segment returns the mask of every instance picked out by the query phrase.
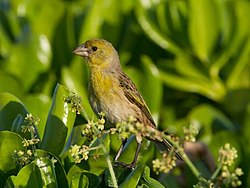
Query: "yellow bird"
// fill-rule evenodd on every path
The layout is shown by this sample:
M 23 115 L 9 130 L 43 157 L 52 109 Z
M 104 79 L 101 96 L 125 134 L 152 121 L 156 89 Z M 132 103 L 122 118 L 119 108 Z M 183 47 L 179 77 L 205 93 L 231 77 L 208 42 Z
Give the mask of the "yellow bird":
M 93 39 L 88 41 L 76 48 L 73 52 L 75 54 L 85 58 L 87 64 L 90 69 L 88 93 L 89 95 L 89 101 L 92 108 L 96 115 L 102 112 L 104 112 L 107 123 L 114 125 L 123 121 L 127 121 L 129 117 L 133 117 L 145 126 L 156 128 L 156 126 L 149 109 L 133 82 L 122 70 L 118 54 L 116 50 L 111 43 L 103 39 Z M 173 147 L 166 139 L 161 142 L 147 138 L 155 143 L 158 148 L 162 151 L 168 151 Z M 142 142 L 137 140 L 138 143 L 134 158 L 131 164 L 124 164 L 125 167 L 132 168 L 136 165 L 138 155 Z M 127 140 L 123 138 L 122 144 L 114 160 L 117 161 Z M 175 152 L 176 157 L 181 160 L 181 156 Z

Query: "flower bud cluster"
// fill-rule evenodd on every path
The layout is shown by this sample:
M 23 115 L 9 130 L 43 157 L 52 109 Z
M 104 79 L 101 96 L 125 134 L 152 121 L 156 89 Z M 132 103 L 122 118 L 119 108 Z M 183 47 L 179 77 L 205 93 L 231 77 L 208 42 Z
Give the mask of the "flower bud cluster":
M 221 147 L 219 151 L 219 155 L 218 162 L 222 163 L 222 165 L 224 165 L 231 166 L 234 162 L 234 160 L 238 157 L 237 152 L 237 150 L 233 147 L 231 147 L 229 143 L 226 143 L 224 147 Z
M 241 168 L 237 168 L 232 172 L 230 172 L 230 168 L 234 163 L 235 159 L 238 157 L 237 152 L 237 151 L 233 146 L 232 148 L 228 142 L 224 147 L 220 148 L 219 152 L 219 156 L 218 161 L 222 166 L 221 171 L 221 175 L 220 173 L 219 180 L 224 184 L 228 186 L 235 187 L 241 186 L 242 182 L 240 181 L 239 176 L 243 175 L 243 172 Z
M 30 112 L 29 114 L 27 114 L 24 120 L 24 125 L 22 127 L 22 132 L 28 132 L 34 134 L 35 134 L 35 126 L 37 126 L 39 124 L 40 120 L 37 116 L 33 116 Z
M 69 104 L 71 104 L 71 108 L 72 112 L 77 112 L 75 113 L 80 114 L 82 110 L 82 101 L 81 97 L 74 92 L 72 91 L 71 90 L 68 96 L 64 98 L 64 101 Z
M 14 150 L 14 152 L 13 157 L 15 162 L 20 165 L 23 166 L 31 162 L 33 159 L 35 155 L 36 151 L 36 147 L 34 146 L 40 142 L 40 139 L 36 138 L 36 134 L 35 127 L 36 126 L 39 124 L 40 120 L 37 116 L 33 116 L 30 112 L 29 114 L 27 114 L 24 120 L 24 124 L 22 127 L 22 132 L 29 132 L 30 134 L 31 139 L 26 139 L 24 138 L 22 142 L 24 149 L 25 150 Z M 29 149 L 30 148 L 32 149 Z
M 87 137 L 89 141 L 91 141 L 96 137 L 100 137 L 101 135 L 104 131 L 105 118 L 104 120 L 105 114 L 103 113 L 99 113 L 100 117 L 96 122 L 92 121 L 90 121 L 85 125 L 83 126 L 82 131 L 82 136 Z
M 185 136 L 185 140 L 189 142 L 194 142 L 196 141 L 196 137 L 198 134 L 200 129 L 200 125 L 198 121 L 194 120 L 190 123 L 190 126 L 188 128 L 186 127 L 183 128 L 183 131 Z
M 152 161 L 153 165 L 153 170 L 157 173 L 155 174 L 159 174 L 160 172 L 164 173 L 168 173 L 171 170 L 176 166 L 176 157 L 173 155 L 169 155 L 165 152 L 164 152 L 161 159 L 156 159 Z
M 154 140 L 162 141 L 163 140 L 162 136 L 163 136 L 162 132 L 159 131 L 153 127 L 149 126 L 145 126 L 145 125 L 139 122 L 133 117 L 129 117 L 128 121 L 123 121 L 119 123 L 116 124 L 116 129 L 112 128 L 111 133 L 117 132 L 119 134 L 119 138 L 123 138 L 123 139 L 127 138 L 133 134 L 136 135 L 137 140 L 140 141 L 141 141 L 142 137 L 146 137 L 151 139 Z
M 16 164 L 18 164 L 22 166 L 23 166 L 31 162 L 33 154 L 31 150 L 25 150 L 27 151 L 19 150 L 14 150 L 13 158 Z
M 90 148 L 88 146 L 84 145 L 80 146 L 75 144 L 76 145 L 71 146 L 71 150 L 68 151 L 72 154 L 71 155 L 74 159 L 75 163 L 79 163 L 83 160 L 87 160 L 88 158 L 88 156 Z

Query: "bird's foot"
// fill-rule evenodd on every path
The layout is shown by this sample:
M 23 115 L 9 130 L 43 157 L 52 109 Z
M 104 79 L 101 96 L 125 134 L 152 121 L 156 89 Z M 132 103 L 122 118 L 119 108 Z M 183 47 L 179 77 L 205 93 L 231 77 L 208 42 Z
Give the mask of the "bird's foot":
M 121 166 L 128 169 L 134 169 L 134 168 L 136 165 L 136 163 L 132 162 L 133 163 L 129 164 L 122 162 L 118 161 L 114 161 L 114 166 Z

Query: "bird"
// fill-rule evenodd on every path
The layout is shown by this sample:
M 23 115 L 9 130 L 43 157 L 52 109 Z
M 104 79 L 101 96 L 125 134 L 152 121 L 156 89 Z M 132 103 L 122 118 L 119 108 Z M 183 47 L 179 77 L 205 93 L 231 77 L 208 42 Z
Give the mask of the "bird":
M 88 100 L 95 114 L 98 116 L 101 112 L 105 114 L 105 119 L 108 124 L 114 125 L 121 122 L 126 121 L 132 116 L 139 122 L 145 126 L 149 126 L 156 129 L 156 124 L 147 105 L 142 96 L 133 82 L 122 70 L 118 53 L 111 43 L 104 39 L 97 39 L 88 40 L 73 50 L 73 54 L 80 56 L 84 58 L 89 68 L 88 93 Z M 170 151 L 173 147 L 171 143 L 164 139 L 161 141 L 155 140 L 151 138 L 146 138 L 152 141 L 162 151 Z M 141 145 L 141 140 L 136 139 L 137 141 L 137 146 L 133 161 L 129 164 L 119 163 L 128 168 L 135 168 Z M 122 143 L 115 158 L 115 161 L 120 162 L 118 160 L 127 141 L 127 139 L 122 139 Z M 179 153 L 174 151 L 174 154 L 178 160 L 183 160 Z

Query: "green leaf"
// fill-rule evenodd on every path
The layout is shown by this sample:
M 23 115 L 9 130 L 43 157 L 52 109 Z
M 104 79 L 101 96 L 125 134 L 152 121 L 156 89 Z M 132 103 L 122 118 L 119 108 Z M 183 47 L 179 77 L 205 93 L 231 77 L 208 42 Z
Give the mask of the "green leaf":
M 49 187 L 54 188 L 58 187 L 56 179 L 56 176 L 54 166 L 51 160 L 47 157 L 39 157 L 32 162 L 33 163 L 35 163 L 38 168 L 40 172 L 40 177 L 41 175 L 43 187 Z
M 22 85 L 20 81 L 21 80 L 19 80 L 12 75 L 6 72 L 7 71 L 0 70 L 0 82 L 1 80 L 0 89 L 0 93 L 2 92 L 6 92 L 13 93 L 18 97 L 22 96 Z
M 235 4 L 237 4 L 237 1 L 231 2 L 230 3 L 225 1 L 213 1 L 217 4 L 218 8 L 218 12 L 219 16 L 221 19 L 220 27 L 222 34 L 222 43 L 224 43 L 224 45 L 230 45 L 230 42 L 233 40 L 235 32 L 237 29 L 236 23 L 240 23 L 236 21 L 235 9 Z
M 44 36 L 31 35 L 28 40 L 23 41 L 13 46 L 11 49 L 10 57 L 7 59 L 4 67 L 7 72 L 14 75 L 21 81 L 22 85 L 24 91 L 28 91 L 28 90 L 36 80 L 38 77 L 38 75 L 49 68 L 50 60 L 51 55 L 46 46 L 50 44 L 49 43 L 48 39 Z M 24 54 L 24 50 L 25 48 L 25 52 Z
M 85 13 L 86 15 L 82 26 L 81 31 L 80 41 L 82 42 L 89 38 L 97 37 L 100 35 L 101 31 L 101 26 L 103 22 L 104 18 L 105 11 L 103 11 L 103 3 L 105 3 L 104 1 L 100 0 L 94 0 L 96 1 L 91 1 L 91 4 L 90 2 L 91 9 L 87 9 Z M 96 15 L 98 14 L 99 16 L 97 17 Z
M 154 8 L 154 6 L 152 6 L 153 2 L 152 4 L 145 2 L 147 1 L 138 0 L 138 1 L 135 11 L 136 9 L 136 17 L 139 23 L 143 30 L 148 36 L 148 37 L 152 40 L 158 45 L 164 49 L 176 54 L 180 51 L 180 48 L 169 38 L 157 28 L 152 20 L 150 20 L 149 15 L 146 11 L 150 8 Z
M 250 5 L 249 1 L 235 1 L 233 5 L 234 5 L 235 10 L 236 20 L 235 21 L 237 25 L 236 24 L 237 29 L 235 34 L 235 38 L 236 37 L 241 40 L 242 39 L 246 38 L 247 36 L 249 40 L 249 34 L 250 24 L 249 26 L 250 19 L 250 15 L 249 11 Z
M 37 128 L 40 138 L 42 139 L 44 134 L 47 117 L 50 107 L 51 103 L 51 99 L 46 95 L 42 94 L 32 94 L 30 95 L 26 95 L 22 101 L 26 105 L 30 112 L 32 112 L 33 115 L 36 115 L 40 118 L 39 125 L 35 127 Z
M 9 176 L 4 185 L 3 184 L 3 188 L 5 184 L 5 188 L 14 188 L 15 187 L 14 183 L 16 180 L 16 176 L 12 175 L 14 176 Z
M 49 187 L 54 188 L 58 187 L 63 188 L 68 188 L 68 184 L 66 178 L 64 170 L 59 160 L 57 159 L 56 163 L 54 164 L 50 158 L 52 154 L 48 155 L 48 152 L 41 150 L 37 150 L 37 158 L 29 164 L 23 167 L 16 176 L 12 176 L 8 178 L 7 182 L 6 182 L 9 187 L 41 187 Z M 64 175 L 62 175 L 62 172 L 64 172 Z M 15 186 L 10 186 L 13 184 Z
M 223 106 L 226 110 L 228 112 L 234 117 L 240 118 L 238 119 L 240 120 L 244 120 L 242 119 L 245 113 L 247 113 L 247 110 L 246 110 L 250 104 L 250 88 L 246 89 L 240 88 L 242 89 L 229 90 L 223 102 L 222 101 Z M 249 125 L 248 127 L 250 127 Z
M 13 122 L 12 126 L 11 131 L 18 133 L 21 133 L 22 132 L 22 127 L 24 124 L 24 117 L 20 114 L 19 113 Z M 23 135 L 21 134 L 20 135 L 23 137 Z
M 107 170 L 108 166 L 106 160 L 106 156 L 102 155 L 97 158 L 99 159 L 95 159 L 92 157 L 88 159 L 89 171 L 94 174 L 99 175 L 105 171 L 106 168 Z
M 63 165 L 59 159 L 54 156 L 56 158 L 57 162 L 54 164 L 55 168 L 56 178 L 58 187 L 61 188 L 68 188 L 69 186 L 68 187 L 68 182 L 66 176 L 66 171 L 65 173 L 66 167 L 66 165 Z
M 133 161 L 134 156 L 136 149 L 137 143 L 134 135 L 130 137 L 127 141 L 119 158 L 119 161 L 129 164 Z
M 246 1 L 236 1 L 228 3 L 228 2 L 219 1 L 220 7 L 221 8 L 220 13 L 224 13 L 222 16 L 223 19 L 222 22 L 223 27 L 221 28 L 226 35 L 222 35 L 222 40 L 229 40 L 222 46 L 224 47 L 222 53 L 218 58 L 218 59 L 213 61 L 213 66 L 210 72 L 218 76 L 219 72 L 222 67 L 226 69 L 229 67 L 232 71 L 227 73 L 225 76 L 227 77 L 227 85 L 231 88 L 236 88 L 243 87 L 247 87 L 241 83 L 245 81 L 248 83 L 247 86 L 249 86 L 248 80 L 247 81 L 245 74 L 244 76 L 245 71 L 249 72 L 249 69 L 247 65 L 247 59 L 249 52 L 249 24 L 250 20 L 249 11 L 250 3 Z
M 26 15 L 25 15 L 29 20 L 29 22 L 31 25 L 33 32 L 40 35 L 41 36 L 46 36 L 51 41 L 53 37 L 55 29 L 55 28 L 62 17 L 63 17 L 65 9 L 64 3 L 60 1 L 55 1 L 45 0 L 41 2 L 35 1 L 27 2 L 23 1 L 18 5 L 23 7 L 23 9 L 26 9 Z M 50 50 L 49 46 L 46 46 L 48 51 L 49 50 Z
M 79 166 L 81 165 L 74 164 L 69 170 L 67 174 L 67 178 L 68 182 L 72 182 L 71 181 L 74 175 L 82 172 L 83 172 L 87 171 L 85 170 L 84 169 Z
M 17 39 L 21 32 L 22 32 L 21 30 L 21 26 L 18 19 L 17 20 L 17 16 L 14 10 L 12 9 L 7 10 L 9 11 L 2 11 L 1 9 L 2 14 L 1 15 L 1 24 L 6 31 L 5 32 L 7 33 L 15 39 Z
M 118 151 L 122 143 L 122 141 L 123 140 L 119 139 L 119 137 L 118 133 L 114 133 L 116 134 L 110 134 L 110 149 L 113 151 Z
M 189 11 L 190 15 L 189 34 L 193 48 L 194 51 L 201 60 L 206 62 L 206 61 L 210 59 L 210 57 L 212 50 L 213 50 L 218 39 L 219 30 L 218 23 L 219 18 L 218 17 L 215 4 L 212 0 L 190 0 L 189 3 L 190 9 Z
M 114 165 L 113 167 L 116 179 L 119 185 L 119 182 L 123 182 L 131 172 L 133 170 L 125 168 L 121 166 L 116 166 Z M 109 186 L 109 187 L 113 187 L 114 186 L 110 172 L 107 168 L 105 171 L 105 184 Z
M 101 182 L 99 177 L 94 174 L 87 171 L 83 169 L 76 165 L 73 165 L 70 169 L 67 175 L 67 178 L 70 185 L 70 187 L 77 187 L 82 184 L 83 186 L 81 187 L 85 187 L 86 186 L 90 188 L 98 187 L 99 183 Z
M 127 13 L 131 11 L 135 6 L 136 5 L 136 1 L 121 1 L 120 4 L 121 2 L 120 7 L 124 13 Z
M 181 77 L 177 75 L 172 73 L 168 73 L 161 71 L 160 72 L 160 76 L 164 84 L 178 90 L 197 93 L 205 96 L 215 101 L 219 101 L 223 99 L 224 96 L 226 91 L 224 87 L 220 82 L 215 80 L 216 81 L 205 82 L 204 80 L 196 79 L 188 77 Z
M 161 183 L 154 179 L 150 177 L 150 168 L 147 166 L 145 166 L 144 171 L 142 175 L 142 179 L 144 180 L 144 185 L 147 185 L 147 187 L 152 188 L 164 188 L 164 187 Z
M 70 186 L 70 188 L 80 188 L 78 187 L 84 188 L 88 188 L 89 186 L 89 182 L 90 182 L 88 178 L 88 177 L 83 174 L 77 174 L 73 176 Z
M 0 160 L 1 158 L 0 166 L 0 170 L 4 172 L 5 173 L 9 172 L 8 171 L 16 169 L 16 165 L 13 159 L 14 150 L 23 150 L 23 146 L 22 142 L 23 140 L 20 135 L 17 134 L 13 132 L 5 131 L 0 131 Z
M 21 114 L 24 117 L 26 117 L 27 112 L 28 113 L 22 102 L 17 98 L 13 95 L 9 93 L 0 93 L 0 130 L 11 130 L 12 126 L 12 124 L 17 116 L 17 115 Z
M 52 153 L 56 156 L 59 156 L 72 130 L 74 123 L 76 115 L 75 112 L 72 112 L 71 106 L 72 105 L 64 101 L 67 96 L 69 95 L 70 91 L 66 88 L 63 86 L 59 84 L 57 84 L 56 89 L 55 89 L 52 101 L 52 105 L 49 113 L 46 125 L 44 136 L 41 145 L 41 149 L 43 149 Z
M 43 182 L 39 169 L 35 163 L 30 163 L 21 169 L 15 179 L 11 178 L 12 179 L 11 180 L 15 180 L 11 183 L 13 183 L 15 187 L 28 187 L 37 188 L 41 188 L 43 184 Z M 11 182 L 7 183 L 9 184 Z M 10 179 L 9 180 L 7 181 L 10 181 Z
M 136 187 L 138 183 L 143 172 L 144 166 L 145 165 L 140 165 L 136 167 L 127 177 L 119 186 L 119 188 L 135 187 Z
M 45 183 L 53 182 L 52 186 L 53 185 L 54 187 L 57 183 L 57 187 L 62 188 L 68 188 L 68 184 L 66 176 L 65 169 L 66 167 L 62 165 L 61 161 L 54 155 L 53 154 L 43 150 L 37 149 L 37 156 L 40 157 L 36 159 L 35 163 L 38 165 L 41 172 L 42 176 L 46 176 L 44 179 Z M 49 173 L 47 177 L 46 175 L 46 171 L 47 172 Z
M 127 141 L 119 158 L 118 161 L 128 164 L 129 164 L 133 161 L 134 157 L 136 151 L 137 143 L 136 139 L 134 135 L 132 135 Z M 153 154 L 153 144 L 151 144 L 151 142 L 146 139 L 143 139 L 140 151 L 139 150 L 139 159 L 138 157 L 137 165 L 140 164 L 145 164 L 148 160 Z M 142 157 L 140 157 L 140 156 L 144 156 Z
M 249 138 L 250 132 L 250 110 L 247 110 L 245 113 L 245 118 L 243 120 L 243 129 L 242 131 L 244 136 L 241 135 L 244 139 L 243 138 L 242 141 L 243 148 L 245 148 L 243 151 L 247 153 L 248 156 L 250 153 L 250 149 L 249 147 L 245 147 L 245 143 L 247 139 L 247 143 L 248 142 L 250 141 L 250 136 Z M 248 160 L 248 158 L 245 158 L 245 160 Z M 247 105 L 250 106 L 250 104 Z M 246 138 L 246 140 L 245 139 Z
M 208 73 L 204 71 L 207 69 L 202 65 L 200 65 L 200 61 L 199 63 L 195 58 L 192 58 L 189 54 L 185 53 L 179 53 L 176 58 L 174 63 L 175 63 L 176 70 L 182 75 L 190 78 L 199 79 L 204 81 L 205 82 L 209 82 L 209 78 L 205 75 L 208 75 Z
M 227 82 L 227 86 L 231 89 L 237 89 L 243 87 L 250 87 L 249 80 L 245 82 L 248 83 L 245 85 L 243 81 L 245 80 L 245 76 L 250 76 L 249 75 L 249 69 L 250 71 L 249 64 L 250 45 L 250 38 L 249 36 L 247 40 L 246 38 L 246 42 L 247 43 L 243 44 L 243 49 L 240 48 L 241 50 L 238 57 L 236 62 L 235 65 L 230 73 L 226 82 Z M 243 74 L 245 70 L 248 70 L 248 73 L 246 74 L 247 75 Z
M 158 68 L 155 66 L 151 59 L 147 56 L 142 56 L 141 58 L 142 60 L 144 73 L 145 77 L 142 79 L 144 80 L 142 83 L 142 88 L 146 88 L 143 91 L 144 97 L 151 111 L 154 118 L 155 122 L 158 122 L 158 118 L 160 109 L 162 103 L 163 89 L 163 85 L 161 80 L 160 77 Z
M 188 116 L 189 121 L 198 121 L 198 122 L 204 130 L 204 134 L 202 139 L 207 143 L 212 141 L 213 132 L 215 132 L 219 130 L 228 130 L 232 131 L 235 130 L 235 127 L 233 123 L 220 111 L 214 107 L 208 104 L 202 104 L 192 109 Z
M 106 155 L 108 155 L 104 153 L 102 148 L 101 148 L 97 150 L 90 151 L 90 156 L 94 155 L 98 155 L 100 156 L 96 159 L 92 157 L 89 158 L 88 161 L 90 172 L 98 175 L 102 173 L 106 168 L 107 170 L 107 166 Z M 90 143 L 90 147 L 93 147 L 100 146 L 100 139 L 102 139 L 102 143 L 103 143 L 108 153 L 110 150 L 110 138 L 109 134 L 104 134 L 106 135 L 102 135 L 102 137 L 98 139 L 96 139 L 91 145 Z
M 0 44 L 0 48 L 1 56 L 5 57 L 8 56 L 8 55 L 10 51 L 11 45 L 11 41 L 8 37 L 7 33 L 4 31 L 4 27 L 5 26 L 1 25 L 0 30 L 0 39 L 1 43 Z M 1 22 L 1 18 L 0 20 Z
M 4 187 L 6 183 L 6 177 L 4 175 L 2 171 L 0 171 L 0 187 Z M 13 187 L 14 187 L 14 186 L 13 185 Z

